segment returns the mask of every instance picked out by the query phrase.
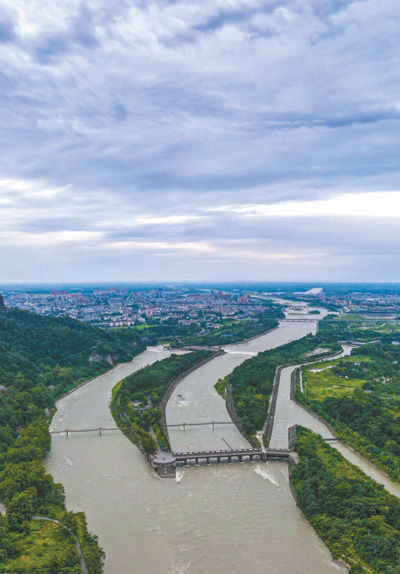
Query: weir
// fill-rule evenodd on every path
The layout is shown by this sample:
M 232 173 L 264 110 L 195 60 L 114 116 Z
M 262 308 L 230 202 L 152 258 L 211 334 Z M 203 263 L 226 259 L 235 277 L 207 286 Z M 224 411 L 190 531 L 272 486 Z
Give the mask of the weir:
M 267 462 L 272 460 L 279 461 L 288 461 L 292 452 L 287 449 L 271 449 L 249 448 L 247 449 L 215 450 L 205 451 L 166 453 L 156 453 L 150 456 L 149 459 L 152 466 L 161 477 L 175 477 L 177 466 L 208 464 L 242 463 L 249 462 Z
M 204 451 L 183 453 L 174 453 L 175 462 L 186 464 L 193 460 L 197 463 L 201 460 L 203 460 L 207 463 L 214 461 L 218 463 L 233 462 L 233 459 L 237 459 L 240 462 L 245 462 L 257 460 L 261 460 L 263 462 L 267 462 L 267 460 L 288 460 L 290 454 L 290 450 L 280 449 L 267 449 L 265 450 L 253 448 L 254 449 L 234 450 Z

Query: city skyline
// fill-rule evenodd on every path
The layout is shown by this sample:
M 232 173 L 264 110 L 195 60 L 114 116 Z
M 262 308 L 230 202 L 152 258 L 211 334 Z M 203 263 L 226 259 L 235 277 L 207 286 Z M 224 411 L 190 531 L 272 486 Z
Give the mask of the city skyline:
M 64 6 L 47 0 L 4 0 L 0 9 L 1 112 L 0 225 L 1 252 L 0 283 L 52 283 L 158 281 L 217 281 L 400 282 L 400 209 L 398 64 L 400 52 L 397 39 L 400 11 L 394 0 L 337 0 L 324 7 L 318 0 L 214 0 L 195 5 L 185 0 L 140 3 L 73 0 Z

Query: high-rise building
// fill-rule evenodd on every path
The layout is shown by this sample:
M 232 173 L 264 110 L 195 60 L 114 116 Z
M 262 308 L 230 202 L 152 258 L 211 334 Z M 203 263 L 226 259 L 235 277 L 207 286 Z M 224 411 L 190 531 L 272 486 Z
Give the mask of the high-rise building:
M 2 294 L 0 294 L 0 311 L 2 311 L 6 309 L 4 302 L 4 299 Z

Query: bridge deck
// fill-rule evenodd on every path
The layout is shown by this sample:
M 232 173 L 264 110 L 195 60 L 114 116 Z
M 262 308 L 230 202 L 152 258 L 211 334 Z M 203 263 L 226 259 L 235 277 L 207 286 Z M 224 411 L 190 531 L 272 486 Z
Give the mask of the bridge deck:
M 188 460 L 209 459 L 217 459 L 221 462 L 221 459 L 236 457 L 240 458 L 247 457 L 252 459 L 255 457 L 259 457 L 263 460 L 274 458 L 288 459 L 290 451 L 285 449 L 266 449 L 265 451 L 255 448 L 253 449 L 248 449 L 219 450 L 211 451 L 200 451 L 180 453 L 180 452 L 172 453 L 177 462 L 187 462 Z
M 184 427 L 182 428 L 197 426 L 206 426 L 225 425 L 234 425 L 233 421 L 210 421 L 210 422 L 188 423 L 185 422 L 181 423 L 169 424 L 165 425 L 169 428 L 176 427 Z

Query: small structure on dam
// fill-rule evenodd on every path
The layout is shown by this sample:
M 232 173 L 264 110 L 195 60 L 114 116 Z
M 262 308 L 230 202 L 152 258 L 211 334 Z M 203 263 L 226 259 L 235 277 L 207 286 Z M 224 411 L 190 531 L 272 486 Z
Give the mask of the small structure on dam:
M 158 451 L 157 453 L 151 454 L 149 458 L 151 465 L 161 477 L 165 477 L 166 478 L 171 477 L 175 477 L 176 473 L 176 460 L 173 454 L 169 452 Z

